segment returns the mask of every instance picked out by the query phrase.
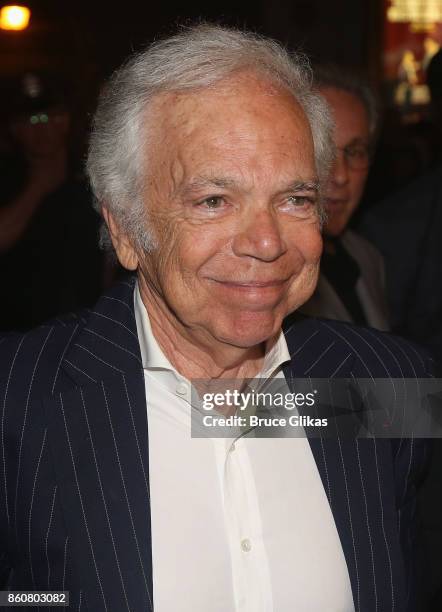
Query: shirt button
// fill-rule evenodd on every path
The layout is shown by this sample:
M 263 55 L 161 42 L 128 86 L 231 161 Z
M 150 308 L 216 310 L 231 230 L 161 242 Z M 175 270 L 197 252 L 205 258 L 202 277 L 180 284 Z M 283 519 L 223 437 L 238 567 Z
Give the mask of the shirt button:
M 233 452 L 234 451 L 236 447 L 235 448 L 235 443 L 231 443 L 233 444 L 230 446 L 229 452 Z
M 176 390 L 177 394 L 182 395 L 184 395 L 183 396 L 187 394 L 187 385 L 184 383 L 180 383 L 176 388 Z
M 250 551 L 252 547 L 251 543 L 249 539 L 243 539 L 241 542 L 241 548 L 243 552 L 250 552 Z

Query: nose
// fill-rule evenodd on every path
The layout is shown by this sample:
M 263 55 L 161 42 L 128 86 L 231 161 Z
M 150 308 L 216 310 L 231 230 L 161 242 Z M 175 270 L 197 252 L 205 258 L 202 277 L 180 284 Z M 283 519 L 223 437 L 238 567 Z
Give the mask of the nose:
M 254 210 L 247 218 L 240 221 L 240 228 L 233 241 L 233 251 L 238 256 L 248 256 L 262 261 L 269 262 L 274 261 L 286 251 L 286 246 L 283 238 L 281 234 L 281 227 L 274 215 L 271 211 L 261 211 L 257 213 Z
M 331 170 L 330 177 L 331 182 L 338 186 L 343 186 L 347 184 L 349 178 L 348 165 L 344 153 L 341 149 L 337 149 L 336 153 L 336 157 L 335 161 Z

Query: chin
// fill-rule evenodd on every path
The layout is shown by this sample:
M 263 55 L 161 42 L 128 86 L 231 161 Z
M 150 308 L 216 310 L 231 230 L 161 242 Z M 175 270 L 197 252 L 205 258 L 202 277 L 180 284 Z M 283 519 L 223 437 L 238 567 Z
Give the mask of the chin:
M 343 226 L 340 225 L 342 224 L 329 224 L 331 225 L 326 225 L 324 228 L 324 234 L 326 237 L 335 238 L 339 236 L 343 230 Z
M 240 348 L 251 348 L 259 345 L 266 341 L 277 333 L 281 327 L 282 323 L 282 318 L 273 313 L 253 312 L 247 312 L 235 317 L 233 323 L 222 328 L 217 334 L 218 338 L 227 343 Z
M 339 237 L 345 230 L 349 220 L 348 216 L 342 217 L 341 216 L 334 219 L 329 219 L 329 222 L 325 224 L 324 231 L 325 235 L 330 237 L 335 238 Z

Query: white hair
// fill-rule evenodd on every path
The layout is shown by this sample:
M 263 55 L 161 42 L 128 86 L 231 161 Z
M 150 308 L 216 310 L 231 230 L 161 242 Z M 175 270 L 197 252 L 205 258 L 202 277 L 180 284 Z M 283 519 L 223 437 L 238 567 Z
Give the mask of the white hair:
M 95 207 L 100 211 L 103 204 L 107 207 L 125 233 L 141 247 L 149 251 L 155 245 L 148 230 L 148 222 L 142 196 L 146 169 L 145 155 L 150 143 L 143 125 L 154 97 L 167 92 L 184 92 L 210 87 L 240 71 L 251 72 L 291 92 L 307 115 L 313 137 L 316 168 L 320 182 L 326 178 L 333 155 L 333 145 L 331 135 L 331 120 L 327 106 L 320 96 L 312 91 L 312 77 L 307 59 L 301 54 L 289 54 L 279 43 L 255 34 L 203 23 L 182 30 L 176 35 L 154 43 L 144 51 L 133 56 L 113 74 L 103 89 L 94 118 L 87 161 L 87 170 L 95 197 Z M 105 230 L 100 241 L 103 247 L 112 246 Z

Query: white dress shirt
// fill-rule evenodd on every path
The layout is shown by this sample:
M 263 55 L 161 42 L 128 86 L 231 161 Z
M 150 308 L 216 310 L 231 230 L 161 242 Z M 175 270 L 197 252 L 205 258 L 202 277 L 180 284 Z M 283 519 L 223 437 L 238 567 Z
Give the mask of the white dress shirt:
M 135 312 L 145 378 L 148 422 L 154 610 L 161 612 L 354 612 L 354 605 L 347 567 L 331 510 L 307 438 L 301 438 L 192 438 L 190 434 L 192 412 L 190 382 L 176 371 L 162 352 L 153 334 L 137 285 L 135 291 Z M 259 377 L 283 376 L 280 365 L 290 359 L 283 333 L 266 356 Z

